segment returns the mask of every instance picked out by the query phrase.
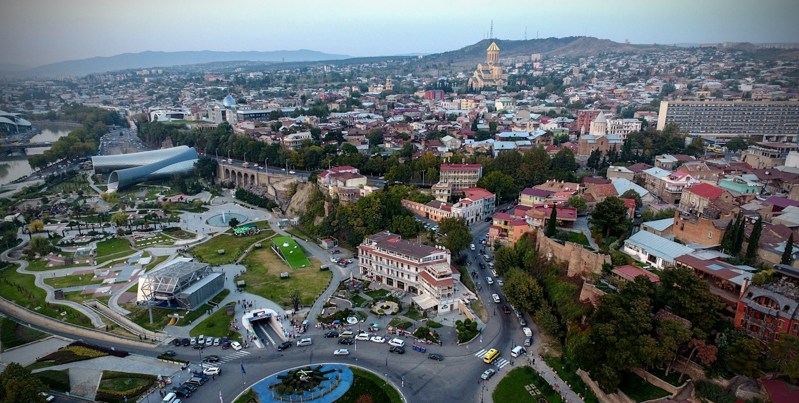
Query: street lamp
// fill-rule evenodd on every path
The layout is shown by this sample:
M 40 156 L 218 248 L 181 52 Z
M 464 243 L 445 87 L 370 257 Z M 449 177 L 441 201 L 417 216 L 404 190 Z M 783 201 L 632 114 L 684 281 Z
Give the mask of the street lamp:
M 215 151 L 216 157 L 217 161 L 218 159 L 218 146 Z
M 230 160 L 230 154 L 231 150 L 228 150 L 228 160 Z

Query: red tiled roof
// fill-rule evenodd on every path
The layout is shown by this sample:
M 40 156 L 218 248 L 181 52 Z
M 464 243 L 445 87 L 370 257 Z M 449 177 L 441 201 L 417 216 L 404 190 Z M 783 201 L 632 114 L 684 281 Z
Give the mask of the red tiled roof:
M 761 379 L 761 381 L 773 403 L 794 403 L 799 401 L 799 390 L 794 388 L 788 389 L 785 383 L 777 380 Z
M 635 209 L 636 207 L 636 201 L 633 199 L 629 199 L 624 198 L 620 199 L 623 200 L 626 207 L 627 207 L 630 209 Z
M 723 189 L 719 187 L 705 183 L 701 183 L 701 184 L 684 189 L 699 196 L 707 198 L 711 200 L 715 200 L 720 196 L 723 191 Z
M 651 273 L 636 266 L 628 265 L 617 267 L 611 271 L 618 272 L 624 274 L 630 278 L 634 279 L 637 277 L 642 275 L 647 277 L 651 282 L 656 283 L 660 282 L 659 277 L 653 273 Z
M 469 198 L 473 200 L 477 200 L 482 198 L 487 199 L 494 197 L 494 194 L 482 188 L 476 187 L 471 188 L 467 188 L 462 190 Z
M 419 274 L 423 279 L 432 285 L 438 287 L 445 287 L 454 285 L 454 280 L 451 278 L 437 279 L 427 272 L 422 270 Z
M 494 215 L 493 219 L 506 220 L 512 220 L 513 218 L 510 214 L 501 212 Z
M 617 196 L 618 192 L 613 184 L 607 184 L 603 185 L 597 185 L 592 187 L 589 192 L 594 194 L 598 198 L 600 197 Z

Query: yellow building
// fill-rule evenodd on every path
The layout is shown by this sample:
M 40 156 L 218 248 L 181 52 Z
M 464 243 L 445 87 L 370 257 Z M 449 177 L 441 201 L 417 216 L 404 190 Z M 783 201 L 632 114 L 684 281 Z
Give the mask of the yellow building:
M 499 65 L 499 48 L 494 41 L 487 50 L 486 65 L 478 64 L 473 77 L 469 79 L 469 86 L 476 88 L 481 88 L 487 86 L 492 86 L 501 87 L 506 84 L 506 80 L 509 76 L 504 71 L 503 67 Z

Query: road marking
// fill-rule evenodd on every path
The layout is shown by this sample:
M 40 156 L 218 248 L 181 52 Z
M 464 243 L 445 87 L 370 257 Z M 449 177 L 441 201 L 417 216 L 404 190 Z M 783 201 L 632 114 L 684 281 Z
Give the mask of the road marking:
M 495 365 L 499 368 L 502 368 L 509 364 L 510 363 L 509 360 L 505 359 L 498 359 L 495 361 Z
M 241 358 L 247 355 L 248 355 L 252 354 L 246 351 L 239 351 L 234 353 L 220 358 L 219 362 L 222 363 L 229 362 L 236 359 Z
M 482 349 L 477 352 L 478 353 L 473 354 L 477 357 L 481 357 L 485 355 L 485 353 L 489 350 L 485 349 Z

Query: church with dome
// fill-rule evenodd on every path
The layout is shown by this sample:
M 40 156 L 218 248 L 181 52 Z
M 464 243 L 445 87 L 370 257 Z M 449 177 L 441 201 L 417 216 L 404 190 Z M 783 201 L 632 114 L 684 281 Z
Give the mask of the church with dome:
M 499 64 L 499 54 L 500 48 L 493 41 L 487 50 L 487 55 L 486 64 L 479 63 L 472 77 L 468 80 L 468 85 L 473 88 L 494 87 L 500 88 L 507 83 L 508 74 L 504 72 L 504 67 Z

